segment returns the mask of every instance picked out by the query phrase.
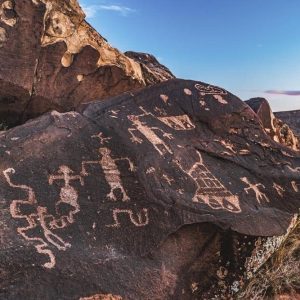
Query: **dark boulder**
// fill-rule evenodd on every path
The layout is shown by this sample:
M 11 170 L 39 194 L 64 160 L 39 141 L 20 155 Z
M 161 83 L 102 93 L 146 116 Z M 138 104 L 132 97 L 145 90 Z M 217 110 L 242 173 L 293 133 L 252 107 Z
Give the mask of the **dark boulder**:
M 300 206 L 300 157 L 298 153 L 272 140 L 265 132 L 258 117 L 245 103 L 223 89 L 202 83 L 175 79 L 135 93 L 127 93 L 103 102 L 96 102 L 82 106 L 77 113 L 50 113 L 1 134 L 0 139 L 1 170 L 0 185 L 0 241 L 0 299 L 81 299 L 162 299 L 206 299 L 228 297 L 240 287 L 244 279 L 257 269 L 276 248 L 293 223 Z

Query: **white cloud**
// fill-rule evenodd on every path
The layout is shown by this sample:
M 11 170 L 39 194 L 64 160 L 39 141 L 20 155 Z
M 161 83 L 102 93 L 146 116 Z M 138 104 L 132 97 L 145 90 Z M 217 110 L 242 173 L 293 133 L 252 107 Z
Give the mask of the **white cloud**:
M 137 11 L 133 9 L 128 7 L 117 5 L 83 5 L 85 4 L 81 5 L 87 17 L 88 18 L 92 18 L 96 16 L 97 12 L 102 10 L 116 12 L 123 16 L 127 16 L 128 14 L 136 12 Z

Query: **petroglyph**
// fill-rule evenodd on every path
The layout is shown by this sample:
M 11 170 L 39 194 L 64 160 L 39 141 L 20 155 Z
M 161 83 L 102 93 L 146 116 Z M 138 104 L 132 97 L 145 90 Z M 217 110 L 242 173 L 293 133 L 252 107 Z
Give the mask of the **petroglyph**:
M 0 48 L 3 47 L 7 40 L 7 34 L 5 29 L 1 27 L 0 28 Z
M 195 183 L 197 187 L 194 195 L 192 201 L 196 203 L 202 202 L 214 209 L 224 209 L 232 212 L 237 213 L 241 211 L 238 197 L 230 192 L 208 169 L 205 165 L 202 158 L 201 154 L 197 151 L 197 155 L 199 159 L 189 170 L 183 169 L 181 161 L 175 161 L 179 168 L 191 178 L 192 178 Z
M 267 197 L 265 193 L 261 192 L 259 188 L 261 187 L 261 188 L 265 189 L 265 186 L 262 184 L 261 183 L 257 184 L 252 184 L 249 180 L 248 178 L 244 177 L 240 179 L 242 180 L 240 181 L 244 182 L 249 187 L 244 189 L 247 194 L 249 194 L 250 191 L 254 192 L 254 193 L 259 204 L 264 200 L 268 202 L 270 202 L 269 198 Z
M 149 113 L 146 111 L 141 107 L 140 108 L 144 113 L 145 114 L 137 115 L 132 115 L 128 116 L 128 118 L 132 123 L 134 126 L 134 128 L 129 128 L 128 130 L 131 136 L 131 140 L 132 142 L 141 144 L 143 141 L 142 139 L 137 137 L 133 132 L 136 131 L 140 132 L 154 147 L 159 153 L 162 156 L 166 154 L 167 152 L 171 154 L 173 153 L 171 149 L 169 147 L 155 132 L 155 131 L 159 131 L 163 133 L 163 137 L 165 137 L 169 139 L 173 139 L 173 135 L 166 133 L 161 129 L 157 127 L 149 127 L 146 123 L 141 121 L 140 118 L 147 116 L 151 116 L 156 118 L 153 114 Z
M 174 183 L 174 179 L 169 178 L 166 174 L 163 174 L 163 177 L 166 182 L 171 186 L 172 184 L 173 181 Z
M 49 261 L 42 265 L 46 268 L 54 268 L 56 263 L 55 257 L 53 253 L 49 248 L 49 244 L 53 245 L 59 250 L 64 251 L 72 245 L 62 240 L 58 235 L 54 234 L 50 226 L 50 222 L 53 222 L 55 220 L 53 215 L 48 214 L 46 207 L 39 206 L 36 199 L 35 193 L 31 187 L 24 185 L 20 185 L 14 184 L 11 180 L 11 175 L 15 174 L 15 169 L 9 168 L 3 172 L 6 180 L 10 187 L 22 190 L 27 194 L 27 198 L 23 200 L 13 200 L 10 206 L 10 212 L 13 218 L 18 219 L 24 220 L 27 224 L 23 227 L 18 227 L 17 231 L 25 240 L 33 243 L 38 253 L 48 256 Z M 33 237 L 29 236 L 29 232 L 39 227 L 41 227 L 44 237 L 45 238 L 37 237 Z M 35 213 L 28 214 L 22 213 L 22 209 L 26 210 L 26 206 L 28 206 L 35 209 Z
M 201 84 L 196 84 L 195 87 L 200 93 L 202 96 L 207 95 L 227 95 L 227 92 L 225 90 L 215 86 L 210 85 L 206 86 Z
M 63 181 L 64 185 L 60 191 L 60 197 L 59 201 L 57 201 L 55 205 L 57 214 L 59 214 L 59 208 L 61 204 L 68 204 L 72 208 L 67 215 L 63 215 L 58 219 L 53 220 L 50 224 L 51 228 L 55 229 L 60 228 L 64 228 L 70 224 L 74 224 L 74 215 L 80 212 L 80 206 L 78 200 L 78 194 L 75 188 L 70 185 L 70 181 L 79 181 L 82 186 L 84 185 L 83 177 L 80 175 L 73 175 L 74 172 L 67 166 L 61 166 L 58 171 L 58 175 L 49 175 L 49 184 L 52 185 L 56 181 Z
M 300 173 L 300 167 L 294 168 L 290 167 L 292 166 L 287 166 L 287 167 L 291 172 L 296 173 Z
M 11 16 L 16 14 L 13 12 L 8 17 L 6 11 L 12 11 L 14 10 L 14 5 L 13 1 L 9 0 L 3 2 L 0 7 L 0 21 L 11 27 L 13 27 L 15 26 L 17 22 L 17 19 L 18 18 Z
M 127 161 L 129 165 L 129 170 L 132 172 L 136 171 L 134 165 L 129 158 L 121 158 L 113 159 L 111 155 L 111 149 L 104 147 L 99 149 L 99 153 L 102 158 L 98 161 L 82 161 L 82 170 L 81 174 L 84 176 L 88 176 L 87 167 L 89 165 L 93 165 L 97 164 L 100 165 L 104 173 L 106 180 L 110 187 L 110 193 L 106 194 L 108 198 L 113 201 L 117 201 L 117 196 L 116 198 L 115 192 L 118 190 L 122 193 L 122 202 L 129 201 L 130 199 L 125 190 L 122 183 L 121 178 L 121 174 L 117 166 L 116 161 Z M 104 140 L 101 134 L 102 142 Z
M 293 189 L 295 192 L 299 192 L 300 190 L 299 191 L 299 186 L 300 184 L 297 184 L 296 181 L 292 181 L 291 184 L 293 188 Z
M 224 99 L 223 98 L 221 95 L 213 95 L 213 96 L 219 103 L 224 104 L 228 104 L 228 102 Z
M 93 137 L 91 138 L 95 138 L 99 139 L 101 145 L 103 145 L 112 139 L 110 138 L 112 137 L 106 137 L 106 139 L 101 131 L 99 134 L 91 136 Z
M 151 174 L 155 172 L 155 168 L 153 167 L 151 167 L 147 169 L 146 174 Z
M 161 94 L 160 96 L 161 100 L 165 103 L 168 103 L 169 97 L 167 95 Z
M 184 92 L 185 94 L 189 96 L 193 95 L 192 94 L 192 91 L 190 89 L 186 88 L 185 87 Z
M 121 224 L 118 217 L 121 214 L 126 214 L 128 215 L 131 222 L 133 224 L 137 227 L 143 227 L 148 225 L 149 223 L 149 214 L 148 209 L 144 208 L 141 211 L 135 214 L 134 213 L 132 210 L 126 209 L 114 209 L 113 212 L 113 216 L 114 224 L 108 225 L 105 226 L 108 227 L 117 228 L 121 227 Z
M 283 197 L 285 190 L 283 187 L 278 184 L 274 183 L 273 186 L 273 187 L 281 198 Z
M 162 117 L 158 117 L 159 120 L 169 127 L 173 129 L 178 131 L 191 130 L 195 129 L 195 125 L 193 123 L 190 119 L 188 115 L 180 115 L 178 116 Z

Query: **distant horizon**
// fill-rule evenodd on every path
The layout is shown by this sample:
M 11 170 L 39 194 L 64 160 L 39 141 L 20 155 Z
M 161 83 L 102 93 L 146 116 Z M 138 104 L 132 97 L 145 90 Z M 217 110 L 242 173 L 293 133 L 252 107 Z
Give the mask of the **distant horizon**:
M 298 38 L 300 2 L 296 0 L 290 0 L 288 4 L 282 0 L 254 0 L 250 2 L 242 2 L 235 0 L 212 0 L 208 3 L 204 0 L 190 0 L 184 3 L 174 0 L 143 2 L 136 0 L 78 0 L 87 15 L 87 21 L 116 48 L 123 52 L 130 51 L 143 52 L 152 54 L 173 73 L 176 77 L 204 82 L 222 87 L 244 100 L 256 97 L 262 97 L 268 100 L 274 112 L 300 110 L 300 39 Z

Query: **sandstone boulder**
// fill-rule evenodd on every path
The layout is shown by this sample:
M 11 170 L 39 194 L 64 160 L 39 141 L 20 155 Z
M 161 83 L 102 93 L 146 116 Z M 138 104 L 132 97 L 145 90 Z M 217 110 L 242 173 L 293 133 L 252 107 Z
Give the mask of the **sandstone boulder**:
M 300 137 L 300 110 L 294 110 L 296 111 L 291 111 L 277 112 L 276 111 L 275 116 L 280 119 L 287 124 L 288 124 L 291 129 L 295 132 L 298 137 Z
M 157 59 L 152 55 L 151 54 L 129 51 L 124 53 L 126 56 L 132 59 L 140 64 L 143 74 L 145 80 L 147 84 L 151 85 L 157 83 L 158 83 L 169 80 L 170 79 L 174 79 L 175 77 L 169 69 L 165 66 L 159 63 Z
M 270 135 L 273 140 L 277 142 L 287 146 L 295 150 L 300 150 L 300 141 L 298 137 L 294 133 L 292 129 L 279 118 L 275 117 L 269 104 L 267 100 L 263 98 L 253 98 L 245 102 L 254 110 L 254 111 L 258 116 L 261 121 L 265 131 Z
M 136 90 L 150 83 L 159 82 L 166 78 L 156 76 L 153 81 L 153 73 L 148 67 L 144 67 L 108 44 L 106 40 L 99 34 L 84 20 L 85 16 L 76 0 L 30 0 L 26 1 L 16 0 L 0 0 L 0 122 L 4 122 L 8 125 L 15 125 L 54 109 L 61 112 L 74 110 L 81 102 L 97 100 L 116 95 L 126 91 Z
M 284 236 L 293 225 L 300 206 L 300 154 L 276 142 L 267 135 L 258 117 L 246 104 L 224 89 L 198 82 L 175 79 L 135 93 L 129 93 L 104 101 L 84 105 L 76 112 L 64 113 L 53 112 L 0 134 L 1 175 L 0 180 L 0 241 L 0 299 L 97 299 L 103 297 L 110 299 L 206 299 L 228 297 L 238 290 L 247 276 L 251 276 L 283 240 Z

